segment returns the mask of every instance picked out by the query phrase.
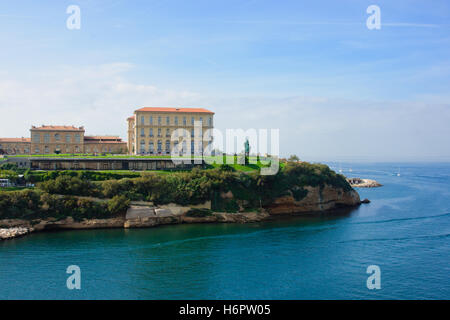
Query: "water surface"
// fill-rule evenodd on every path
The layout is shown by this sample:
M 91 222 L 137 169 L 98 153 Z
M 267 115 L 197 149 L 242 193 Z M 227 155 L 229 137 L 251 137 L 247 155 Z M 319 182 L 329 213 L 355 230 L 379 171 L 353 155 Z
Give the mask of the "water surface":
M 450 299 L 449 265 L 450 243 L 450 164 L 342 164 L 343 174 L 375 179 L 385 185 L 379 189 L 358 189 L 362 199 L 368 197 L 373 201 L 346 215 L 298 218 L 282 221 L 247 224 L 174 225 L 155 228 L 126 230 L 120 229 L 72 231 L 37 233 L 18 239 L 0 242 L 0 299 L 7 299 L 427 299 Z M 79 265 L 82 273 L 82 290 L 67 290 L 65 269 L 70 265 Z M 366 267 L 377 264 L 381 269 L 381 290 L 368 290 L 366 286 Z

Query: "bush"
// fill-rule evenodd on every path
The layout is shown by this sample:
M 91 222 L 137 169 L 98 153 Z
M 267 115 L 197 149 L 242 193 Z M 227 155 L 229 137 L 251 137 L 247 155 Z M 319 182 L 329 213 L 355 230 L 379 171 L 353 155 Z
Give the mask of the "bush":
M 195 208 L 190 210 L 186 213 L 186 216 L 191 217 L 204 217 L 211 216 L 212 214 L 212 210 L 199 208 Z
M 124 196 L 122 195 L 119 196 L 115 196 L 110 200 L 108 201 L 107 205 L 109 212 L 113 215 L 115 215 L 121 213 L 125 213 L 127 209 L 128 209 L 131 201 Z

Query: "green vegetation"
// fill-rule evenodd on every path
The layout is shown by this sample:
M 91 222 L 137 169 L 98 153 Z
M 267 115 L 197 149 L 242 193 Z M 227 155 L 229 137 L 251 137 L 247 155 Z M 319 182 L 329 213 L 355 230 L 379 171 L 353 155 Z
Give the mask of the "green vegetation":
M 105 218 L 125 212 L 131 201 L 150 201 L 157 205 L 171 203 L 187 206 L 211 201 L 212 211 L 232 212 L 257 210 L 272 203 L 275 198 L 286 195 L 291 195 L 298 201 L 307 196 L 306 186 L 320 187 L 321 189 L 327 184 L 346 191 L 351 189 L 344 176 L 337 174 L 326 165 L 301 162 L 288 162 L 280 165 L 280 170 L 276 175 L 266 176 L 260 175 L 258 170 L 262 164 L 244 166 L 247 170 L 239 170 L 236 164 L 219 164 L 206 169 L 195 169 L 183 172 L 170 172 L 163 174 L 159 172 L 146 172 L 138 173 L 129 171 L 121 172 L 73 171 L 25 172 L 28 178 L 38 182 L 36 190 L 0 192 L 0 218 L 64 217 L 71 214 L 75 219 L 88 218 Z M 196 209 L 188 214 L 192 216 L 207 215 L 206 211 Z
M 191 217 L 204 217 L 211 216 L 213 212 L 212 210 L 208 209 L 195 208 L 190 210 L 186 213 L 186 216 Z
M 110 218 L 125 212 L 129 205 L 129 200 L 122 198 L 116 197 L 108 201 L 103 202 L 70 196 L 65 196 L 55 195 L 36 190 L 23 190 L 25 191 L 0 192 L 0 219 L 22 219 L 51 218 L 61 219 L 70 216 L 79 221 L 85 218 L 88 219 L 97 218 L 101 219 Z

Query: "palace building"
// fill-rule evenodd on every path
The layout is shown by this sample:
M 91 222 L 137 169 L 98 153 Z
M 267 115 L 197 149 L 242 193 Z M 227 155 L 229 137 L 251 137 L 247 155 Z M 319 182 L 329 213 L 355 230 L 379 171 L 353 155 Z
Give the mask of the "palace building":
M 0 138 L 0 153 L 11 155 L 26 155 L 57 154 L 69 154 L 112 153 L 116 154 L 127 153 L 127 143 L 120 138 L 115 136 L 85 136 L 85 131 L 84 127 L 66 126 L 48 126 L 44 125 L 39 127 L 33 126 L 30 130 L 30 134 L 31 138 Z
M 128 123 L 128 150 L 129 154 L 138 155 L 170 155 L 174 147 L 180 154 L 191 153 L 195 150 L 202 154 L 211 138 L 209 129 L 213 129 L 213 119 L 214 113 L 208 110 L 201 108 L 185 108 L 147 107 L 135 110 L 133 115 L 127 119 Z M 197 129 L 201 126 L 201 130 Z

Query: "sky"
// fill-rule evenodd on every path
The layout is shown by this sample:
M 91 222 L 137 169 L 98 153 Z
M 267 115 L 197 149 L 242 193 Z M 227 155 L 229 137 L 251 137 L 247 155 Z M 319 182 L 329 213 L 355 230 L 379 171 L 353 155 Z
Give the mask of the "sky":
M 326 0 L 304 1 L 232 0 L 60 1 L 10 1 L 0 0 L 0 137 L 28 137 L 31 125 L 83 125 L 89 135 L 119 135 L 126 140 L 126 118 L 141 106 L 202 107 L 215 111 L 215 126 L 219 129 L 280 129 L 280 156 L 295 154 L 308 161 L 450 161 L 450 2 L 417 0 L 403 1 Z M 81 13 L 81 29 L 69 30 L 65 24 L 69 16 L 66 12 L 69 5 L 78 5 Z M 365 10 L 371 5 L 379 6 L 381 14 L 381 29 L 368 30 L 366 21 L 370 15 Z

